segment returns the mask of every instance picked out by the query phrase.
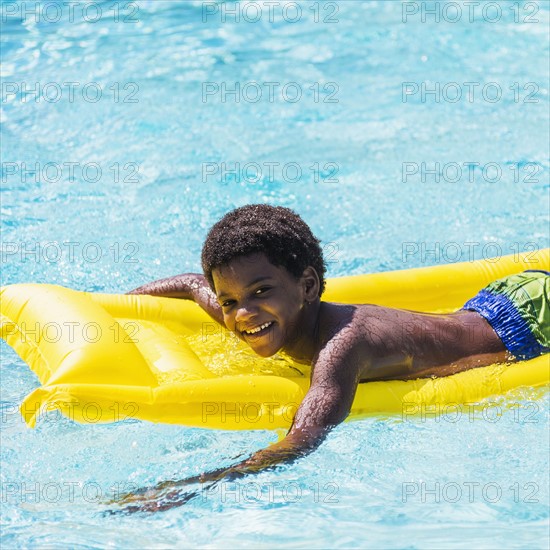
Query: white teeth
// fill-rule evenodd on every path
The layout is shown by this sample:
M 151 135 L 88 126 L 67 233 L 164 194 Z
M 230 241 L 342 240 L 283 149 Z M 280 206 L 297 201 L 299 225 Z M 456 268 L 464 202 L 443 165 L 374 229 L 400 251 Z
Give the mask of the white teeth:
M 248 334 L 254 334 L 268 327 L 273 323 L 271 322 L 267 322 L 260 326 L 250 330 L 245 330 L 244 332 Z

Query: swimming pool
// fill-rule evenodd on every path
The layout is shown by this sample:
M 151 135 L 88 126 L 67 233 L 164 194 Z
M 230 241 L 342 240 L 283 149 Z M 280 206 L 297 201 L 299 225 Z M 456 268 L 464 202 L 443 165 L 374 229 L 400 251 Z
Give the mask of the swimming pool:
M 471 12 L 463 2 L 320 2 L 267 4 L 153 1 L 128 3 L 98 2 L 74 5 L 73 13 L 62 2 L 2 3 L 2 283 L 49 282 L 89 291 L 120 292 L 173 273 L 200 270 L 199 253 L 208 227 L 230 208 L 251 202 L 280 204 L 297 209 L 323 242 L 330 276 L 405 268 L 522 252 L 548 246 L 548 5 L 543 2 L 490 2 Z M 19 419 L 16 406 L 38 383 L 24 363 L 2 342 L 1 386 L 2 414 L 2 544 L 6 547 L 212 547 L 515 548 L 548 546 L 548 392 L 525 389 L 487 403 L 481 410 L 427 411 L 423 418 L 374 418 L 339 426 L 316 453 L 290 467 L 207 490 L 181 508 L 147 517 L 104 518 L 102 500 L 125 490 L 218 467 L 273 440 L 272 432 L 216 432 L 134 422 L 78 425 L 51 412 L 31 431 Z

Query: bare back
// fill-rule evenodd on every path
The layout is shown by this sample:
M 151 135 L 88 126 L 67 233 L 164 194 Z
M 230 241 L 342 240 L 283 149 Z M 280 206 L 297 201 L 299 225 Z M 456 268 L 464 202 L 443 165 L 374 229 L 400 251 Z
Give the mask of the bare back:
M 326 346 L 353 346 L 359 348 L 357 356 L 361 357 L 360 381 L 399 379 L 410 379 L 434 376 L 445 376 L 473 368 L 510 360 L 508 352 L 494 331 L 484 318 L 472 311 L 460 311 L 449 314 L 431 314 L 371 305 L 350 305 L 330 303 L 323 303 L 320 313 L 318 341 L 320 351 Z

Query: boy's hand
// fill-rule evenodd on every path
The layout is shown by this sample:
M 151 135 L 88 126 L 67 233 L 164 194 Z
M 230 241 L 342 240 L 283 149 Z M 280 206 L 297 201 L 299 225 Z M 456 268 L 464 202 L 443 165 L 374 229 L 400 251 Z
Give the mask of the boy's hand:
M 148 283 L 130 291 L 126 294 L 143 294 L 155 296 L 188 299 L 194 299 L 193 294 L 193 290 L 202 286 L 206 282 L 203 275 L 191 273 L 187 273 L 161 279 Z
M 176 276 L 158 280 L 141 286 L 126 293 L 136 295 L 142 294 L 163 297 L 185 299 L 193 300 L 216 321 L 223 326 L 225 326 L 223 319 L 222 309 L 217 300 L 216 296 L 210 288 L 204 276 L 200 274 L 190 273 L 187 273 Z
M 212 488 L 223 479 L 229 481 L 262 471 L 273 468 L 282 463 L 287 463 L 307 454 L 316 448 L 330 429 L 310 431 L 307 435 L 301 433 L 288 436 L 279 442 L 254 454 L 250 458 L 235 465 L 194 476 L 178 481 L 167 481 L 150 488 L 145 488 L 125 495 L 121 498 L 111 500 L 107 504 L 116 504 L 125 506 L 120 510 L 111 510 L 109 514 L 128 514 L 142 512 L 154 512 L 163 511 L 181 506 L 197 496 L 203 491 Z M 189 486 L 200 483 L 199 488 L 189 490 Z

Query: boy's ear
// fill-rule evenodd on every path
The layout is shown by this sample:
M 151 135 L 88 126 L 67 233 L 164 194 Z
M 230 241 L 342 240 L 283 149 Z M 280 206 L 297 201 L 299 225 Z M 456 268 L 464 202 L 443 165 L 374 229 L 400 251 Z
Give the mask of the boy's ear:
M 304 291 L 305 295 L 304 297 L 307 302 L 311 302 L 315 300 L 319 296 L 320 284 L 319 276 L 314 268 L 309 265 L 304 271 L 302 275 L 302 279 L 304 287 Z

